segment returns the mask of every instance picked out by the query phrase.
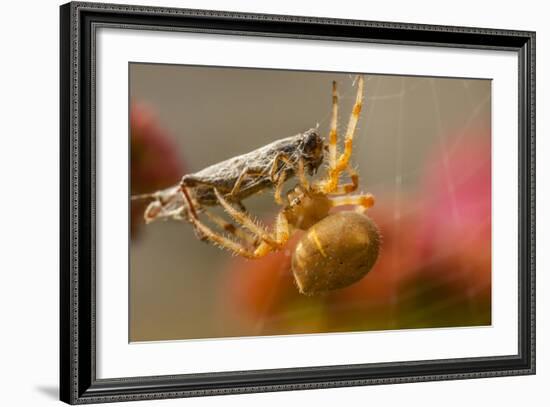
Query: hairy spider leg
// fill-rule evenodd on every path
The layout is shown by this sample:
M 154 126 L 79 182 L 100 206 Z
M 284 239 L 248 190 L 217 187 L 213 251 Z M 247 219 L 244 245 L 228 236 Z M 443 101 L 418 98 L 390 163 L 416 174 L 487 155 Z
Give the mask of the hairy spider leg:
M 332 85 L 332 112 L 330 125 L 329 140 L 329 168 L 335 168 L 338 151 L 337 141 L 338 139 L 338 107 L 339 99 L 337 89 L 337 82 L 333 80 Z
M 230 204 L 226 200 L 215 188 L 214 190 L 220 204 L 232 218 L 254 234 L 262 241 L 254 252 L 254 258 L 262 257 L 274 250 L 279 250 L 285 245 L 289 238 L 291 232 L 288 220 L 284 212 L 278 214 L 275 222 L 274 233 L 269 233 L 246 214 L 237 210 Z M 300 159 L 298 166 L 298 174 L 301 179 L 306 181 L 303 161 Z M 284 180 L 284 178 L 280 178 L 279 181 Z
M 194 225 L 190 218 L 198 219 L 198 209 L 213 223 L 221 229 L 243 240 L 248 244 L 252 246 L 256 246 L 257 239 L 250 235 L 244 230 L 235 226 L 231 223 L 226 221 L 219 216 L 209 211 L 204 207 L 201 207 L 192 199 L 187 187 L 186 188 L 183 184 L 180 189 L 186 204 L 187 205 L 167 213 L 166 216 L 169 216 L 176 220 L 185 220 L 190 222 Z M 244 205 L 239 201 L 236 204 L 240 207 L 242 211 L 245 211 Z M 201 239 L 203 237 L 198 229 L 196 227 L 195 229 Z
M 215 214 L 208 210 L 204 210 L 203 212 L 209 219 L 213 223 L 223 230 L 236 237 L 245 241 L 248 246 L 253 247 L 257 246 L 258 239 L 253 237 L 249 234 L 243 229 L 227 221 L 221 217 Z
M 244 226 L 244 230 L 237 227 L 205 209 L 201 208 L 203 213 L 215 224 L 223 230 L 245 241 L 248 245 L 259 249 L 260 257 L 268 253 L 274 248 L 278 249 L 288 240 L 289 232 L 288 223 L 283 216 L 279 216 L 276 222 L 275 238 L 260 226 L 255 223 L 246 212 L 244 207 L 240 201 L 236 202 L 240 210 L 233 207 L 222 195 L 215 186 L 205 183 L 212 187 L 222 208 L 236 221 Z M 200 237 L 207 239 L 237 254 L 252 258 L 259 257 L 240 243 L 227 238 L 216 232 L 199 220 L 198 212 L 186 187 L 182 184 L 182 192 L 189 206 L 190 215 L 188 220 L 194 226 Z M 248 176 L 263 176 L 264 172 L 246 167 L 241 173 L 228 196 L 238 196 L 243 180 Z M 275 157 L 271 172 L 272 179 L 276 173 L 279 161 L 283 161 L 284 163 L 293 167 L 292 163 L 285 153 L 280 153 Z M 277 187 L 280 191 L 286 175 L 283 170 L 277 181 Z M 301 164 L 301 176 L 302 182 L 306 182 L 303 162 Z M 247 235 L 246 230 L 250 231 L 253 236 Z M 258 245 L 261 240 L 262 244 Z
M 351 182 L 343 184 L 339 184 L 339 179 L 336 187 L 333 191 L 328 194 L 330 195 L 341 195 L 348 194 L 357 190 L 359 183 L 359 177 L 357 171 L 352 168 L 348 166 L 345 171 L 349 175 Z
M 276 219 L 275 224 L 275 238 L 277 242 L 277 246 L 274 246 L 268 242 L 264 241 L 261 242 L 254 252 L 254 256 L 257 258 L 262 257 L 268 254 L 275 249 L 276 251 L 286 244 L 290 237 L 291 229 L 288 222 L 287 218 L 283 212 L 279 212 Z
M 353 140 L 362 107 L 363 98 L 364 78 L 360 75 L 358 78 L 356 100 L 351 113 L 346 132 L 344 143 L 344 152 L 339 157 L 335 169 L 337 175 L 348 167 L 349 161 L 351 156 L 353 145 Z
M 331 193 L 344 190 L 353 191 L 357 184 L 358 180 L 353 178 L 358 176 L 354 170 L 349 167 L 349 162 L 353 148 L 353 140 L 362 107 L 364 80 L 363 76 L 359 74 L 358 78 L 356 99 L 348 123 L 344 143 L 344 152 L 336 159 L 329 159 L 329 167 L 326 178 L 318 183 L 315 188 L 324 193 Z M 344 170 L 348 172 L 352 178 L 352 182 L 342 189 L 338 189 L 340 176 Z M 329 153 L 336 155 L 337 151 L 336 145 L 337 141 L 337 132 L 334 133 L 331 125 L 331 135 L 329 138 Z M 333 107 L 335 100 L 338 103 L 338 98 L 334 99 L 334 83 L 333 85 Z M 337 119 L 333 118 L 333 122 L 337 123 Z M 333 113 L 336 110 L 333 108 Z
M 200 238 L 204 240 L 208 240 L 219 246 L 232 252 L 235 254 L 248 258 L 256 258 L 253 251 L 246 247 L 244 245 L 214 231 L 209 227 L 200 221 L 195 210 L 186 187 L 182 184 L 180 187 L 185 200 L 186 200 L 190 208 L 188 220 L 193 226 Z
M 269 244 L 274 247 L 279 248 L 283 246 L 277 241 L 277 237 L 272 235 L 268 232 L 261 226 L 254 221 L 249 215 L 240 211 L 235 208 L 230 204 L 225 199 L 219 192 L 216 188 L 214 191 L 219 203 L 224 209 L 230 217 L 250 231 L 257 236 L 263 241 Z
M 279 243 L 274 246 L 263 241 L 259 244 L 255 243 L 252 249 L 245 246 L 241 243 L 233 240 L 216 232 L 199 220 L 194 210 L 190 210 L 189 222 L 193 225 L 203 239 L 209 240 L 215 244 L 236 254 L 247 258 L 254 259 L 264 256 L 274 249 L 284 245 L 288 239 L 290 234 L 288 223 L 281 212 L 277 218 L 275 236 Z M 187 192 L 185 186 L 182 185 L 182 191 L 187 202 L 190 207 L 193 205 Z M 233 209 L 224 199 L 216 189 L 216 193 L 227 205 Z
M 368 194 L 363 194 L 348 196 L 334 197 L 330 197 L 329 199 L 331 203 L 332 207 L 348 205 L 353 205 L 358 206 L 363 209 L 367 209 L 373 206 L 375 201 L 373 195 L 366 193 Z

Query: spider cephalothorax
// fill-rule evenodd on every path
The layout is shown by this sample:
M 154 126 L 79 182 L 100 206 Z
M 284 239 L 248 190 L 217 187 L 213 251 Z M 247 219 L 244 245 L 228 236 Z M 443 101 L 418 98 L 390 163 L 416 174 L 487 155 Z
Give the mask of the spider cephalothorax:
M 242 234 L 244 242 L 234 240 L 215 232 L 200 220 L 193 210 L 189 220 L 194 226 L 198 235 L 236 254 L 252 259 L 262 257 L 272 251 L 281 249 L 289 239 L 293 230 L 300 229 L 306 231 L 294 252 L 292 266 L 298 289 L 305 294 L 314 294 L 346 286 L 363 277 L 372 267 L 377 259 L 380 239 L 378 229 L 364 212 L 375 203 L 372 194 L 348 195 L 357 189 L 359 180 L 357 172 L 351 168 L 350 163 L 354 136 L 362 105 L 364 80 L 359 75 L 356 98 L 345 134 L 343 152 L 339 154 L 337 145 L 338 99 L 336 85 L 333 81 L 332 102 L 332 117 L 329 139 L 325 146 L 315 130 L 309 130 L 295 152 L 283 152 L 274 159 L 272 180 L 275 187 L 274 198 L 283 208 L 277 215 L 273 231 L 269 231 L 255 221 L 245 212 L 232 206 L 228 199 L 217 188 L 213 190 L 218 202 L 232 218 L 249 233 Z M 324 148 L 328 149 L 328 167 L 326 175 L 321 180 L 310 183 L 306 175 L 315 171 L 323 159 Z M 300 183 L 282 198 L 282 189 L 288 173 L 296 174 Z M 332 208 L 352 204 L 357 210 L 330 214 Z M 182 190 L 190 208 L 194 206 L 182 183 Z M 340 179 L 343 173 L 349 174 L 350 182 L 341 184 Z M 285 163 L 281 170 L 277 166 L 278 159 Z
M 312 226 L 327 216 L 332 206 L 330 198 L 325 194 L 311 190 L 310 188 L 303 189 L 301 186 L 297 186 L 287 194 L 288 204 L 283 210 L 285 216 L 289 224 L 298 229 L 305 230 Z

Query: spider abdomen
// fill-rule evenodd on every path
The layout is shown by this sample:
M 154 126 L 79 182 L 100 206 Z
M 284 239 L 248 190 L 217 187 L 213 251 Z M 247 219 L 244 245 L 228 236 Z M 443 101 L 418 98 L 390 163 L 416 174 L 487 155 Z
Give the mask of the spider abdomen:
M 370 218 L 360 212 L 344 211 L 326 217 L 310 228 L 299 241 L 294 252 L 292 260 L 292 268 L 295 280 L 301 293 L 308 295 L 312 295 L 348 286 L 358 281 L 370 271 L 377 260 L 380 243 L 380 234 L 377 227 Z

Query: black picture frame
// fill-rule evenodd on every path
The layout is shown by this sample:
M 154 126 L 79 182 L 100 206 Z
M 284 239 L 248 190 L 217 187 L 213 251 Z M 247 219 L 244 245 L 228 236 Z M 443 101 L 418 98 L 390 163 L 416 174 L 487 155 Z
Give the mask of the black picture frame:
M 535 374 L 535 32 L 427 25 L 289 16 L 236 13 L 228 12 L 73 2 L 60 6 L 60 320 L 60 399 L 67 403 L 76 404 L 304 389 L 530 374 Z M 113 26 L 136 30 L 165 30 L 340 41 L 350 41 L 492 50 L 517 51 L 519 63 L 519 165 L 518 169 L 519 235 L 518 291 L 519 303 L 519 352 L 515 355 L 422 361 L 293 368 L 250 371 L 104 379 L 96 379 L 95 316 L 95 122 L 95 78 L 93 37 L 98 26 Z

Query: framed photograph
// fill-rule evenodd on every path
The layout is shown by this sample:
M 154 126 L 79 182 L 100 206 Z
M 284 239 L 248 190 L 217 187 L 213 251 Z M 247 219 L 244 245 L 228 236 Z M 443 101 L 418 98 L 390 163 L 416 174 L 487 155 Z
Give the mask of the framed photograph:
M 60 7 L 61 138 L 60 392 L 62 401 L 75 404 L 530 374 L 535 374 L 535 32 L 504 30 L 88 3 L 69 3 Z

